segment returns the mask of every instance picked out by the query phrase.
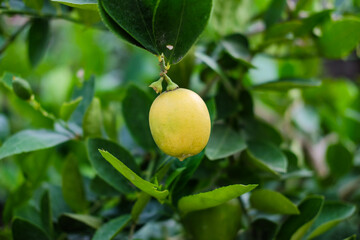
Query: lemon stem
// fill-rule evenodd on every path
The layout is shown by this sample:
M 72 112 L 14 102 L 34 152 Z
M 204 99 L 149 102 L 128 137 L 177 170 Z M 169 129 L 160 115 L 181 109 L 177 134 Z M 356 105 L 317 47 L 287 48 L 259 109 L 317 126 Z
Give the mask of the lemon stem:
M 158 80 L 152 83 L 149 87 L 152 87 L 156 92 L 157 93 L 161 93 L 162 91 L 162 81 L 165 79 L 167 86 L 166 90 L 169 91 L 179 88 L 179 86 L 171 80 L 169 76 L 168 77 L 167 72 L 170 68 L 170 63 L 166 64 L 164 54 L 161 54 L 158 58 L 161 71 L 160 74 L 161 78 Z

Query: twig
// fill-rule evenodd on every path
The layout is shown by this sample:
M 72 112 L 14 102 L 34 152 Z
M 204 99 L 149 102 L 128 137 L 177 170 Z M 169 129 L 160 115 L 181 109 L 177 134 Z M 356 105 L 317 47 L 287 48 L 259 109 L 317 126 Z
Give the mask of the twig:
M 2 46 L 1 45 L 0 51 L 0 55 L 2 54 L 13 41 L 15 41 L 15 40 L 20 33 L 28 26 L 31 21 L 28 21 L 24 24 L 8 38 Z

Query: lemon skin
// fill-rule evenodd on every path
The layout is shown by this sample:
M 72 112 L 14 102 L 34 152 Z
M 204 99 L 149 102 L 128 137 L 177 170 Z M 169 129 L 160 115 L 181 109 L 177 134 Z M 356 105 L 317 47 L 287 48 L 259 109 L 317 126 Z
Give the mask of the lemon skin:
M 209 139 L 211 130 L 211 123 L 208 110 L 202 98 L 194 92 L 187 89 L 179 88 L 174 90 L 165 92 L 159 95 L 154 101 L 150 109 L 149 118 L 150 129 L 153 137 L 157 145 L 164 153 L 177 158 L 181 161 L 188 157 L 198 154 L 204 149 Z

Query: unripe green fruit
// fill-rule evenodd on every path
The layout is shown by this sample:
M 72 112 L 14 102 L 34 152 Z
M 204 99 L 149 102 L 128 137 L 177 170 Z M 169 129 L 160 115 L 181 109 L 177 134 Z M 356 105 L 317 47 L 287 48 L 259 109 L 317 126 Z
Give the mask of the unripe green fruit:
M 28 100 L 30 100 L 33 94 L 31 87 L 29 83 L 23 79 L 16 77 L 14 77 L 12 83 L 13 90 L 16 95 L 20 98 L 27 101 Z
M 182 222 L 185 228 L 185 229 L 191 240 L 233 240 L 236 236 L 242 225 L 242 211 L 240 203 L 238 199 L 233 199 L 221 205 L 215 207 L 189 213 L 182 219 Z

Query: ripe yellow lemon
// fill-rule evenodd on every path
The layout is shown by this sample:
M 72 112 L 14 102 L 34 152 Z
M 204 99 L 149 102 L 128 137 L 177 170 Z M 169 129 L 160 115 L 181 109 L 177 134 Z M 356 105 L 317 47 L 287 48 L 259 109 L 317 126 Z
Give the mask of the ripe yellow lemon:
M 195 155 L 202 151 L 205 147 L 210 137 L 211 125 L 209 113 L 205 103 L 199 95 L 188 89 L 179 88 L 174 90 L 165 92 L 159 95 L 154 101 L 150 109 L 149 118 L 150 129 L 153 137 L 157 145 L 162 151 L 171 156 L 176 157 L 181 161 L 188 157 Z

